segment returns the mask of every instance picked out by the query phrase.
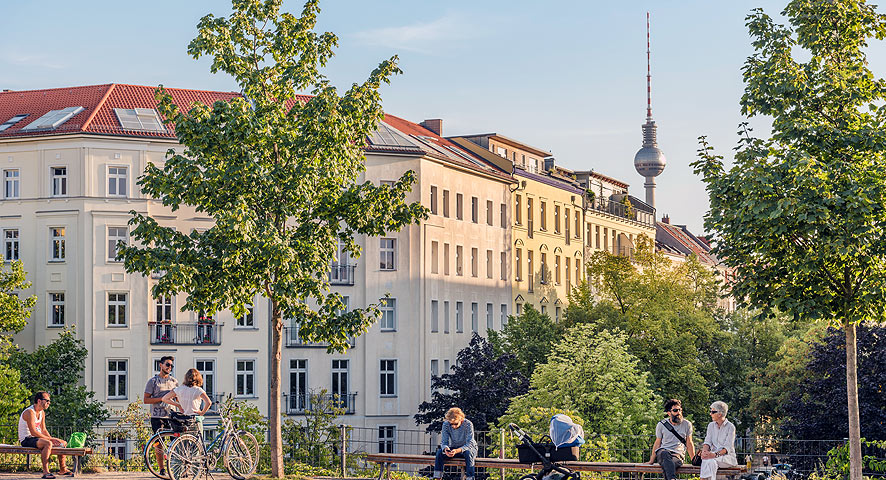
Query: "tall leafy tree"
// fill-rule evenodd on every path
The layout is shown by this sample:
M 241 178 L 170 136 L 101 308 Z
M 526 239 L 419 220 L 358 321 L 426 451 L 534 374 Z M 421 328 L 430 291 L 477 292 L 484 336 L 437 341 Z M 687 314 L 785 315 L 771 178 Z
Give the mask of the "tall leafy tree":
M 886 161 L 886 109 L 883 105 L 886 82 L 873 76 L 864 53 L 869 39 L 886 37 L 886 18 L 863 0 L 792 0 L 782 13 L 792 26 L 779 25 L 761 9 L 756 9 L 746 18 L 755 51 L 742 68 L 746 88 L 741 100 L 742 113 L 750 117 L 763 115 L 772 119 L 771 138 L 756 138 L 744 127 L 733 165 L 728 170 L 703 137 L 695 170 L 704 177 L 712 206 L 706 217 L 706 227 L 713 235 L 716 254 L 736 269 L 735 298 L 760 308 L 777 308 L 803 319 L 825 318 L 843 326 L 846 338 L 846 381 L 852 480 L 861 479 L 856 353 L 856 324 L 882 316 L 886 291 Z
M 381 63 L 363 83 L 354 84 L 342 95 L 320 71 L 332 55 L 338 39 L 333 33 L 316 33 L 318 0 L 308 0 L 300 17 L 281 12 L 282 0 L 234 0 L 229 17 L 204 16 L 198 23 L 198 34 L 187 49 L 194 58 L 211 57 L 211 72 L 224 72 L 236 78 L 244 97 L 210 106 L 195 104 L 184 110 L 160 89 L 158 109 L 175 130 L 184 153 L 169 152 L 164 166 L 149 165 L 139 181 L 141 189 L 175 211 L 185 204 L 215 219 L 215 226 L 203 232 L 185 233 L 161 226 L 151 217 L 133 211 L 133 244 L 120 251 L 128 272 L 166 271 L 151 291 L 155 296 L 188 293 L 183 309 L 212 313 L 227 308 L 239 315 L 257 293 L 267 297 L 271 305 L 270 386 L 269 417 L 272 475 L 283 476 L 281 433 L 281 335 L 284 317 L 298 322 L 303 340 L 329 342 L 331 350 L 343 350 L 350 336 L 364 333 L 379 312 L 374 304 L 339 314 L 345 308 L 340 295 L 329 290 L 327 274 L 339 241 L 353 258 L 360 254 L 355 235 L 379 236 L 415 222 L 426 214 L 422 205 L 403 201 L 415 180 L 414 172 L 407 172 L 391 186 L 357 182 L 364 171 L 363 146 L 383 115 L 378 87 L 399 71 L 394 57 Z M 298 91 L 312 94 L 310 101 L 296 101 Z
M 31 287 L 30 283 L 26 281 L 26 274 L 20 261 L 10 263 L 8 268 L 0 268 L 0 392 L 4 392 L 0 397 L 0 423 L 11 424 L 18 420 L 13 417 L 20 413 L 28 396 L 28 392 L 21 383 L 20 373 L 9 361 L 10 354 L 13 347 L 12 335 L 21 331 L 26 325 L 36 300 L 35 296 L 20 298 L 17 291 Z M 0 435 L 5 435 L 12 432 L 0 431 Z
M 458 352 L 458 361 L 450 371 L 431 378 L 433 391 L 431 401 L 422 403 L 419 407 L 419 413 L 414 416 L 417 425 L 426 424 L 427 432 L 441 432 L 445 413 L 449 408 L 457 406 L 462 409 L 477 431 L 488 431 L 490 426 L 505 412 L 512 398 L 527 392 L 528 380 L 520 371 L 510 368 L 510 364 L 515 360 L 513 354 L 499 354 L 487 340 L 474 333 L 470 345 Z
M 510 316 L 507 324 L 499 331 L 490 330 L 488 334 L 490 342 L 497 352 L 511 355 L 511 367 L 517 370 L 527 378 L 531 377 L 532 373 L 537 365 L 545 362 L 553 344 L 557 342 L 562 334 L 560 327 L 546 314 L 542 314 L 530 304 L 526 304 L 521 314 L 517 316 Z

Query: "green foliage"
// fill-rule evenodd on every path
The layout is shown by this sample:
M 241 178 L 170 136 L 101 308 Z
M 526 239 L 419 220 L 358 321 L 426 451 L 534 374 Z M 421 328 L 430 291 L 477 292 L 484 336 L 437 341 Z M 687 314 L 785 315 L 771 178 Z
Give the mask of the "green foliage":
M 22 330 L 26 325 L 36 300 L 36 296 L 21 298 L 17 295 L 18 291 L 29 288 L 31 284 L 27 280 L 21 261 L 15 261 L 0 270 L 0 392 L 4 392 L 0 399 L 0 426 L 0 438 L 14 438 L 18 416 L 26 405 L 29 394 L 28 390 L 22 385 L 20 373 L 10 362 L 10 355 L 13 348 L 12 335 Z
M 130 433 L 134 432 L 136 441 L 137 451 L 143 450 L 148 441 L 153 434 L 150 424 L 150 415 L 146 409 L 142 408 L 144 404 L 139 400 L 129 403 L 125 409 L 114 411 L 114 415 L 118 417 L 115 427 L 108 433 L 111 435 L 129 436 Z
M 526 303 L 520 316 L 510 316 L 508 322 L 500 331 L 490 330 L 488 334 L 489 342 L 499 355 L 508 354 L 513 355 L 510 365 L 512 369 L 516 370 L 529 379 L 538 364 L 545 362 L 551 350 L 551 346 L 559 340 L 562 334 L 560 327 L 546 314 L 542 314 L 531 305 Z
M 309 463 L 318 467 L 332 469 L 340 467 L 340 460 L 336 454 L 341 444 L 341 430 L 335 422 L 336 418 L 346 413 L 338 396 L 328 395 L 324 388 L 318 393 L 310 392 L 309 397 L 309 403 L 304 415 L 298 419 L 289 418 L 284 421 L 283 426 L 284 453 L 296 462 Z
M 561 341 L 553 346 L 547 363 L 538 365 L 530 381 L 530 390 L 527 394 L 514 398 L 506 414 L 500 421 L 500 425 L 517 420 L 535 407 L 543 408 L 570 409 L 583 419 L 586 436 L 591 437 L 602 433 L 613 434 L 634 434 L 641 431 L 649 431 L 656 420 L 660 399 L 650 388 L 648 380 L 649 375 L 641 368 L 638 359 L 629 353 L 625 334 L 605 330 L 599 331 L 590 325 L 578 325 L 566 331 Z M 529 417 L 530 422 L 539 421 Z
M 244 400 L 239 400 L 229 399 L 225 402 L 233 402 L 230 417 L 235 428 L 249 432 L 257 439 L 259 443 L 263 443 L 267 436 L 268 423 L 266 418 L 260 412 L 257 406 Z
M 102 402 L 94 399 L 96 394 L 81 384 L 88 352 L 82 340 L 76 338 L 73 329 L 64 329 L 52 343 L 38 347 L 33 353 L 19 349 L 12 352 L 9 359 L 10 366 L 20 372 L 22 383 L 29 394 L 41 390 L 49 392 L 52 396 L 52 403 L 48 410 L 46 422 L 50 428 L 56 425 L 73 427 L 75 431 L 86 432 L 109 417 L 110 413 Z
M 827 458 L 823 471 L 823 478 L 831 480 L 841 480 L 849 478 L 850 467 L 849 450 L 849 444 L 845 443 L 828 451 Z M 886 472 L 886 459 L 873 455 L 864 455 L 862 458 L 862 468 L 871 473 L 882 473 Z M 862 446 L 882 452 L 886 452 L 886 440 L 867 440 L 861 437 L 860 441 Z

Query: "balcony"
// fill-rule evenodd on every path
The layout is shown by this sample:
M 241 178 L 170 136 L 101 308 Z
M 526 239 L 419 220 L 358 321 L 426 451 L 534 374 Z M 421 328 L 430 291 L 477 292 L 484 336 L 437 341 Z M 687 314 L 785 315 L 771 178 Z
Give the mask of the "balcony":
M 303 415 L 308 411 L 312 410 L 312 405 L 316 408 L 322 408 L 328 413 L 332 413 L 331 408 L 336 407 L 344 410 L 343 414 L 347 415 L 351 415 L 355 413 L 356 399 L 356 393 L 348 393 L 343 395 L 333 394 L 312 394 L 305 393 L 301 394 L 284 394 L 284 399 L 286 414 L 293 415 Z
M 588 202 L 588 208 L 593 210 L 611 215 L 622 219 L 634 221 L 653 228 L 655 225 L 654 215 L 648 212 L 628 207 L 620 202 L 610 200 L 603 198 L 596 198 Z
M 223 324 L 217 323 L 165 323 L 149 322 L 150 345 L 220 345 L 222 338 L 222 328 Z
M 283 332 L 284 346 L 290 348 L 327 348 L 330 344 L 327 342 L 312 342 L 304 341 L 299 335 L 299 327 L 295 326 L 290 326 L 288 327 L 283 327 Z M 351 348 L 355 347 L 356 341 L 354 337 L 349 337 L 349 344 Z
M 352 286 L 356 283 L 354 278 L 356 265 L 332 263 L 329 274 L 329 285 L 337 285 Z

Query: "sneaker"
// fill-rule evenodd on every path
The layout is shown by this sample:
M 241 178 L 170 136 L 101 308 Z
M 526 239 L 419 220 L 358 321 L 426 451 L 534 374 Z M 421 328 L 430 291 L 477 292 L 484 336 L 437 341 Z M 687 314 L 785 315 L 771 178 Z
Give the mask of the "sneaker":
M 165 477 L 166 476 L 166 472 L 165 469 L 161 469 L 159 472 L 159 476 L 161 477 Z

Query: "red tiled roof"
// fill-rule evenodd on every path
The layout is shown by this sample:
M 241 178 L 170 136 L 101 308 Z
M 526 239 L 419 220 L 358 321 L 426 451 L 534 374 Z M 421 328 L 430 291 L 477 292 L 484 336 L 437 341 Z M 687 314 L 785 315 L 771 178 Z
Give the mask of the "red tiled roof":
M 167 132 L 148 131 L 123 129 L 114 113 L 113 108 L 143 108 L 156 109 L 157 102 L 154 96 L 155 87 L 117 84 L 99 85 L 23 91 L 0 92 L 0 124 L 16 115 L 29 114 L 29 116 L 6 130 L 0 132 L 0 138 L 27 136 L 40 136 L 77 133 L 89 133 L 149 137 L 175 138 L 174 129 L 167 126 Z M 230 100 L 241 95 L 236 92 L 221 92 L 167 88 L 175 103 L 183 108 L 188 108 L 192 103 L 199 102 L 209 105 L 219 100 Z M 53 130 L 24 131 L 20 130 L 49 111 L 78 106 L 85 109 Z

